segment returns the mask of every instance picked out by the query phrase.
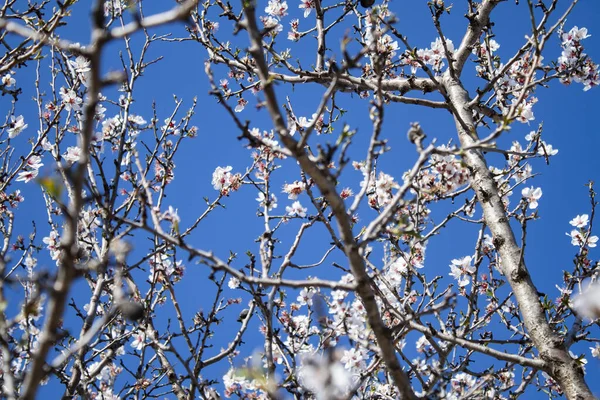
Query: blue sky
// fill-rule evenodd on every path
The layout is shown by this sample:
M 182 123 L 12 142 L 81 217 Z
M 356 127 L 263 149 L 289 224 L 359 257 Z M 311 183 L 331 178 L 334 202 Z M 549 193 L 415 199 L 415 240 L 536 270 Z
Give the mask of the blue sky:
M 543 188 L 538 220 L 528 225 L 527 265 L 535 283 L 553 299 L 559 294 L 554 285 L 561 283 L 562 271 L 570 269 L 576 249 L 565 234 L 571 228 L 568 221 L 578 214 L 589 213 L 586 183 L 591 180 L 600 181 L 600 164 L 597 154 L 600 143 L 597 120 L 600 103 L 600 89 L 584 92 L 581 85 L 564 86 L 553 81 L 550 88 L 535 91 L 539 101 L 534 110 L 536 119 L 529 124 L 515 124 L 499 143 L 509 146 L 512 140 L 524 141 L 524 135 L 544 122 L 543 139 L 560 150 L 547 167 L 540 159 L 533 163 L 534 171 L 539 174 L 530 184 Z M 185 101 L 181 110 L 186 110 L 197 96 L 199 105 L 191 122 L 199 127 L 198 138 L 187 141 L 176 158 L 176 178 L 170 186 L 165 204 L 178 208 L 184 226 L 204 210 L 203 197 L 215 198 L 217 193 L 210 184 L 212 173 L 217 166 L 231 165 L 235 171 L 242 172 L 251 162 L 250 153 L 237 138 L 239 132 L 222 107 L 206 93 L 210 90 L 204 71 L 205 51 L 197 42 L 157 43 L 151 47 L 147 59 L 162 56 L 163 60 L 147 69 L 138 86 L 132 111 L 150 120 L 152 103 L 156 102 L 159 120 L 169 117 L 174 105 L 173 94 Z M 249 185 L 222 201 L 226 208 L 215 211 L 192 237 L 191 243 L 202 249 L 211 250 L 225 260 L 231 250 L 239 254 L 238 267 L 244 266 L 246 250 L 257 251 L 259 245 L 253 241 L 262 233 L 262 219 L 256 217 L 256 192 Z M 380 168 L 398 178 L 416 159 L 414 151 L 406 145 L 405 134 L 410 122 L 419 121 L 430 138 L 437 137 L 439 144 L 456 139 L 454 123 L 448 112 L 391 103 L 386 109 L 383 137 L 387 139 L 394 150 L 380 161 Z M 449 260 L 472 254 L 476 236 L 472 229 L 454 220 L 441 235 L 429 241 L 426 265 L 433 273 L 447 276 Z M 525 3 L 517 6 L 511 1 L 499 5 L 493 15 L 494 31 L 501 47 L 498 53 L 505 62 L 520 47 L 530 26 Z M 437 36 L 424 2 L 393 0 L 389 7 L 399 18 L 398 27 L 414 47 L 427 47 Z M 190 316 L 203 307 L 214 287 L 206 283 L 208 272 L 204 266 L 189 264 L 184 280 L 178 284 L 183 311 Z M 340 105 L 349 111 L 341 119 L 359 131 L 349 155 L 362 159 L 371 128 L 368 103 L 354 95 L 340 94 L 337 99 Z M 588 27 L 591 37 L 584 42 L 587 54 L 600 63 L 600 29 L 596 21 L 600 13 L 600 2 L 580 1 L 564 27 L 569 30 L 573 25 Z M 31 219 L 39 221 L 38 234 L 40 239 L 48 233 L 40 189 L 32 184 L 17 184 L 27 198 L 18 213 L 18 228 L 28 233 Z M 289 96 L 298 115 L 311 116 L 325 88 L 312 84 L 293 88 L 279 85 L 277 91 L 280 104 Z M 35 93 L 32 83 L 33 67 L 17 71 L 16 78 L 24 90 L 15 113 L 25 115 L 30 129 L 15 142 L 17 146 L 36 134 L 36 110 L 31 98 Z M 80 2 L 75 8 L 67 26 L 60 29 L 64 38 L 85 43 L 89 40 L 88 2 Z M 457 1 L 452 14 L 443 20 L 444 34 L 458 44 L 466 28 L 463 1 Z M 295 44 L 284 39 L 289 25 L 285 22 L 283 35 L 278 41 L 280 49 L 291 48 L 293 55 L 305 65 L 313 60 L 316 43 Z M 320 232 L 300 246 L 299 261 L 310 263 L 329 242 L 323 243 L 324 232 Z M 252 121 L 250 126 L 268 130 L 272 125 L 265 111 L 254 111 L 255 100 L 247 97 L 250 103 L 240 117 Z M 289 159 L 281 171 L 274 175 L 274 188 L 299 178 L 298 167 Z M 103 66 L 106 71 L 121 69 L 117 54 L 123 45 L 116 43 L 106 48 Z M 220 325 L 224 334 L 216 339 L 214 351 L 231 340 L 229 333 L 238 326 L 233 317 Z M 600 360 L 589 358 L 588 345 L 575 345 L 576 352 L 585 353 L 590 362 L 588 379 L 598 394 L 600 383 L 592 381 L 592 371 L 600 365 Z M 246 339 L 245 355 L 261 344 L 254 325 Z M 348 24 L 332 32 L 328 45 L 332 54 L 339 54 L 339 43 L 334 35 L 342 36 Z M 472 63 L 465 72 L 467 86 L 472 94 L 481 81 L 475 78 Z M 172 2 L 146 2 L 146 15 L 171 7 Z M 360 173 L 348 170 L 343 181 L 357 192 Z M 556 37 L 548 46 L 546 60 L 556 59 L 561 50 Z M 185 35 L 181 25 L 171 25 L 151 32 Z M 285 243 L 295 233 L 298 224 L 295 220 L 279 234 Z M 241 48 L 246 46 L 247 36 L 242 32 L 230 40 Z M 84 284 L 79 284 L 72 295 L 83 300 L 88 294 Z M 290 13 L 301 19 L 295 0 L 289 0 Z M 276 193 L 280 199 L 278 211 L 283 212 L 288 201 L 282 193 Z M 145 252 L 147 245 L 140 234 L 135 251 Z M 365 209 L 360 212 L 365 224 L 376 213 Z M 228 37 L 230 29 L 226 21 L 221 21 L 220 33 Z M 333 278 L 338 273 L 321 269 L 319 273 L 322 278 Z M 490 156 L 489 162 L 501 167 L 503 158 Z M 215 79 L 226 77 L 223 69 L 215 68 Z M 132 40 L 134 49 L 142 42 L 139 32 Z M 43 172 L 49 174 L 53 171 L 48 157 Z M 441 205 L 434 212 L 442 213 L 453 206 Z M 224 316 L 236 316 L 241 307 L 227 312 Z M 222 365 L 212 371 L 219 377 L 224 371 Z M 0 103 L 7 110 L 9 98 L 1 98 Z M 115 110 L 108 107 L 107 117 L 114 115 Z M 106 96 L 114 95 L 116 90 L 106 90 Z M 592 249 L 591 257 L 596 259 L 598 250 Z M 310 23 L 300 20 L 306 28 Z

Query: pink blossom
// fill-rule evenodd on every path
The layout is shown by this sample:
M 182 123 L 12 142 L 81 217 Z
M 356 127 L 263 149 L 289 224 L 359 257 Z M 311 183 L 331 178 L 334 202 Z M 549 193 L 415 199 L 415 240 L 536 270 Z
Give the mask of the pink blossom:
M 78 111 L 81 109 L 82 99 L 78 97 L 74 90 L 70 89 L 61 88 L 60 93 L 61 99 L 67 111 Z
M 234 111 L 239 113 L 239 112 L 243 111 L 248 102 L 245 99 L 241 98 L 237 100 L 237 105 L 234 110 Z
M 28 170 L 20 172 L 17 176 L 16 181 L 23 181 L 27 183 L 34 179 L 38 176 L 39 170 L 37 169 L 31 169 L 33 170 Z
M 306 186 L 304 182 L 300 181 L 294 181 L 293 183 L 284 185 L 283 192 L 288 194 L 288 199 L 292 200 L 296 200 L 301 193 L 306 189 Z
M 307 18 L 310 14 L 313 8 L 315 8 L 315 5 L 314 0 L 300 0 L 301 4 L 299 6 L 300 9 L 304 9 L 304 18 Z
M 139 331 L 133 335 L 132 336 L 134 340 L 131 344 L 132 347 L 137 350 L 140 351 L 142 350 L 145 344 L 145 342 L 146 336 L 144 332 L 140 331 Z
M 273 17 L 280 18 L 286 16 L 287 12 L 288 6 L 286 1 L 274 0 L 269 0 L 268 5 L 265 9 L 265 13 Z

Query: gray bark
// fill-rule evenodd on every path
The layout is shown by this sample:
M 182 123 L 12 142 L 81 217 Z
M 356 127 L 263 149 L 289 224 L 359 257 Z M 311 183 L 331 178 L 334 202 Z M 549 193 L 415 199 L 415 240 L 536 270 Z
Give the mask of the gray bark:
M 540 358 L 545 361 L 547 371 L 563 390 L 568 399 L 595 399 L 585 380 L 582 369 L 570 355 L 562 337 L 555 332 L 549 324 L 539 299 L 539 295 L 521 255 L 521 250 L 516 241 L 496 183 L 480 150 L 467 150 L 462 158 L 472 173 L 471 185 L 483 210 L 484 219 L 492 234 L 494 244 L 502 260 L 500 267 L 514 293 L 526 328 L 533 343 L 539 352 Z M 446 73 L 443 79 L 443 85 L 455 110 L 454 117 L 460 142 L 463 147 L 472 146 L 478 138 L 471 110 L 466 107 L 471 99 L 461 83 Z

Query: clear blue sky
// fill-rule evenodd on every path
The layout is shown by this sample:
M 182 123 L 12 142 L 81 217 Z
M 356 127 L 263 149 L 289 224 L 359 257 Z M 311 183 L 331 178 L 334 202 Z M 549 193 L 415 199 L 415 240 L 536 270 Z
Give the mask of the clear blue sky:
M 571 229 L 568 221 L 578 214 L 589 213 L 589 201 L 585 185 L 589 180 L 600 181 L 598 112 L 600 104 L 600 89 L 584 92 L 581 85 L 573 84 L 568 88 L 554 81 L 550 89 L 537 89 L 538 104 L 534 108 L 536 119 L 529 125 L 514 124 L 501 142 L 509 147 L 512 140 L 524 141 L 524 135 L 544 122 L 543 139 L 560 150 L 547 167 L 539 160 L 533 163 L 537 177 L 530 183 L 543 188 L 538 220 L 530 224 L 526 261 L 535 283 L 553 299 L 559 294 L 554 285 L 561 284 L 562 272 L 571 268 L 576 249 L 564 234 Z M 205 50 L 195 42 L 181 43 L 158 43 L 150 49 L 148 59 L 163 55 L 163 60 L 147 69 L 136 92 L 133 112 L 151 120 L 151 102 L 156 102 L 160 121 L 168 116 L 174 107 L 173 94 L 184 100 L 183 111 L 198 97 L 198 109 L 191 122 L 200 128 L 198 138 L 187 142 L 176 158 L 176 176 L 165 203 L 178 209 L 184 227 L 204 210 L 204 197 L 214 198 L 217 193 L 210 184 L 212 171 L 218 166 L 232 165 L 235 171 L 242 172 L 251 162 L 250 153 L 237 139 L 239 132 L 220 105 L 207 94 L 209 87 L 204 72 Z M 254 241 L 262 231 L 262 219 L 256 217 L 256 191 L 248 186 L 223 201 L 227 208 L 217 210 L 196 233 L 190 242 L 225 259 L 231 250 L 239 254 L 238 268 L 244 265 L 246 250 L 259 251 Z M 438 144 L 457 139 L 454 124 L 448 112 L 391 103 L 387 108 L 383 134 L 394 149 L 393 156 L 382 159 L 380 167 L 398 178 L 415 160 L 414 152 L 405 146 L 405 134 L 410 122 L 419 121 L 430 137 L 438 137 Z M 457 223 L 452 223 L 445 233 L 429 242 L 426 265 L 432 275 L 447 275 L 449 260 L 473 253 L 475 232 Z M 498 6 L 492 17 L 497 41 L 502 45 L 498 53 L 505 62 L 520 47 L 529 31 L 529 20 L 525 3 L 517 6 L 510 0 Z M 398 27 L 414 47 L 427 47 L 437 37 L 425 2 L 393 0 L 390 7 L 399 19 Z M 208 272 L 205 267 L 188 264 L 185 279 L 178 284 L 183 310 L 189 317 L 205 305 L 214 288 L 205 283 Z M 600 1 L 586 0 L 577 6 L 565 25 L 566 30 L 575 25 L 588 27 L 591 37 L 584 42 L 587 53 L 600 63 L 600 28 L 597 23 L 600 12 Z M 360 131 L 350 154 L 361 158 L 364 150 L 359 143 L 366 143 L 371 129 L 367 102 L 347 94 L 338 96 L 339 103 L 349 111 L 342 120 Z M 48 233 L 39 187 L 32 183 L 19 186 L 27 199 L 19 211 L 17 225 L 23 233 L 28 232 L 31 219 L 38 221 L 39 239 Z M 298 115 L 309 116 L 314 112 L 324 88 L 316 85 L 289 87 L 278 85 L 279 103 L 289 94 Z M 30 128 L 18 139 L 23 143 L 36 132 L 36 110 L 31 98 L 35 93 L 31 81 L 34 71 L 31 67 L 17 71 L 16 77 L 24 92 L 15 112 L 26 117 Z M 89 41 L 88 2 L 81 2 L 75 8 L 68 25 L 60 29 L 64 38 L 85 43 Z M 445 35 L 458 45 L 467 25 L 463 1 L 457 1 L 452 13 L 442 21 Z M 280 49 L 291 48 L 293 56 L 302 59 L 303 66 L 313 61 L 316 42 L 298 46 L 284 38 L 289 25 L 286 20 L 279 43 Z M 250 125 L 270 130 L 272 125 L 265 112 L 254 112 L 255 100 L 247 96 L 250 103 L 240 117 L 253 121 Z M 299 179 L 298 168 L 293 161 L 288 161 L 284 169 L 274 176 L 275 187 Z M 588 345 L 575 345 L 575 353 L 585 353 L 589 361 L 587 379 L 599 394 L 600 383 L 592 379 L 600 360 L 590 358 Z M 316 236 L 301 246 L 300 261 L 315 262 L 313 249 L 323 248 L 322 237 Z M 105 71 L 121 69 L 117 56 L 122 44 L 115 44 L 106 49 L 104 61 Z M 214 351 L 228 343 L 237 324 L 232 317 L 221 325 L 222 335 L 216 339 Z M 253 325 L 246 339 L 246 356 L 259 347 L 261 337 Z M 146 2 L 146 15 L 169 8 L 172 2 Z M 332 33 L 328 45 L 333 53 L 339 53 L 339 43 L 333 36 L 343 34 L 347 24 Z M 554 59 L 561 53 L 558 40 L 549 44 L 545 62 Z M 357 192 L 360 173 L 347 171 L 345 181 Z M 305 28 L 310 24 L 300 16 L 296 0 L 288 0 L 290 14 L 298 17 Z M 174 32 L 181 37 L 184 33 L 180 24 L 154 30 L 158 33 Z M 284 241 L 294 234 L 298 222 L 292 222 L 282 235 Z M 284 194 L 278 192 L 280 213 L 291 203 Z M 231 41 L 241 47 L 246 46 L 246 35 L 242 32 Z M 83 299 L 89 295 L 83 285 L 79 285 L 73 297 Z M 226 21 L 221 21 L 220 31 L 227 37 L 231 29 Z M 466 80 L 472 94 L 480 82 L 474 78 Z M 365 223 L 376 214 L 363 209 L 361 219 Z M 143 252 L 147 246 L 140 235 L 135 249 Z M 44 172 L 52 172 L 51 160 L 46 156 Z M 225 371 L 223 365 L 211 371 L 219 378 Z M 490 163 L 501 167 L 503 159 L 491 157 Z M 215 69 L 217 80 L 226 76 L 223 70 Z M 9 98 L 0 99 L 1 106 L 7 110 Z M 472 65 L 465 72 L 465 76 L 475 76 Z M 322 269 L 320 277 L 329 278 L 334 276 Z M 139 45 L 142 36 L 138 33 L 132 43 Z M 241 307 L 224 315 L 235 317 Z M 108 107 L 107 117 L 114 115 L 115 110 Z M 592 259 L 597 258 L 598 250 L 592 249 Z M 46 260 L 48 268 L 53 268 L 53 263 Z M 116 91 L 105 91 L 108 97 Z M 511 201 L 519 201 L 516 193 Z

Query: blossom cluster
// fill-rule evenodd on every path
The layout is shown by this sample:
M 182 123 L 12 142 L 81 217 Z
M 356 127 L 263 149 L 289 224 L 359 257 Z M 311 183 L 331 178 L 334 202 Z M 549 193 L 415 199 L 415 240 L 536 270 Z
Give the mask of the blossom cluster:
M 24 296 L 21 314 L 7 319 L 10 363 L 0 358 L 2 372 L 21 385 L 39 346 L 43 307 L 74 288 L 48 284 L 65 269 L 61 262 L 71 260 L 82 291 L 90 290 L 90 301 L 82 307 L 65 297 L 64 329 L 57 327 L 52 345 L 71 357 L 52 369 L 51 379 L 81 377 L 83 385 L 75 388 L 81 397 L 118 399 L 120 394 L 147 396 L 155 394 L 217 398 L 220 387 L 227 398 L 266 399 L 283 390 L 301 399 L 403 398 L 386 368 L 383 337 L 391 346 L 417 397 L 456 400 L 475 396 L 503 400 L 520 384 L 561 391 L 553 378 L 538 379 L 537 370 L 499 359 L 535 359 L 538 353 L 516 300 L 520 292 L 509 289 L 501 253 L 504 238 L 490 236 L 489 215 L 473 217 L 483 194 L 471 176 L 475 170 L 504 202 L 505 210 L 494 210 L 513 225 L 535 219 L 543 191 L 529 182 L 533 175 L 529 159 L 554 157 L 558 152 L 535 131 L 505 150 L 493 139 L 474 144 L 475 150 L 415 142 L 422 158 L 402 176 L 390 172 L 388 132 L 375 130 L 364 162 L 353 161 L 360 138 L 338 124 L 345 118 L 346 91 L 360 92 L 361 99 L 375 88 L 375 73 L 409 83 L 411 92 L 426 80 L 412 76 L 425 69 L 435 84 L 455 55 L 454 43 L 448 38 L 436 38 L 428 48 L 400 50 L 409 42 L 393 27 L 387 0 L 374 8 L 358 9 L 356 1 L 329 5 L 317 0 L 300 0 L 296 10 L 315 25 L 301 32 L 299 19 L 290 20 L 289 41 L 333 32 L 356 15 L 354 30 L 348 33 L 348 49 L 337 70 L 319 54 L 317 71 L 302 70 L 314 60 L 292 60 L 290 51 L 275 48 L 292 7 L 286 0 L 269 0 L 259 8 L 259 34 L 271 80 L 260 82 L 255 73 L 264 67 L 254 53 L 216 38 L 219 22 L 207 20 L 217 15 L 233 20 L 236 28 L 251 30 L 244 7 L 208 1 L 184 19 L 191 36 L 209 51 L 209 65 L 229 75 L 218 83 L 218 99 L 236 101 L 227 111 L 235 118 L 251 157 L 246 166 L 219 164 L 210 177 L 213 201 L 205 197 L 207 208 L 183 231 L 178 209 L 164 204 L 174 193 L 165 189 L 175 176 L 175 156 L 184 138 L 196 136 L 197 128 L 188 126 L 194 109 L 178 116 L 179 100 L 173 113 L 139 116 L 132 86 L 150 62 L 129 49 L 136 44 L 128 40 L 121 61 L 129 76 L 112 100 L 97 92 L 99 103 L 90 122 L 82 110 L 90 89 L 92 48 L 76 57 L 55 46 L 53 57 L 40 57 L 38 66 L 52 59 L 52 94 L 38 96 L 40 131 L 17 162 L 13 159 L 4 178 L 31 183 L 44 163 L 54 165 L 57 178 L 40 178 L 48 219 L 44 238 L 36 237 L 37 224 L 28 238 L 7 233 L 13 268 L 4 272 L 7 284 L 22 284 Z M 472 111 L 477 130 L 483 106 L 524 123 L 533 121 L 534 89 L 554 72 L 530 46 L 505 69 L 500 60 L 491 22 L 473 49 L 479 77 L 495 83 Z M 588 255 L 599 240 L 592 232 L 593 211 L 571 219 L 569 239 L 577 250 L 574 272 L 565 272 L 559 301 L 542 303 L 552 329 L 560 330 L 575 316 L 595 321 L 599 315 L 598 287 Z M 234 194 L 257 200 L 260 237 L 250 247 L 233 240 L 227 261 L 214 251 L 193 248 L 193 233 L 212 211 L 229 203 Z M 288 99 L 282 107 L 290 138 L 277 131 L 252 128 L 237 116 L 249 106 L 243 92 L 258 94 L 257 111 L 276 108 L 260 85 L 307 80 L 325 84 L 334 80 L 330 99 L 322 96 L 320 110 L 312 114 Z M 584 53 L 580 42 L 590 35 L 577 27 L 561 35 L 563 50 L 554 78 L 583 83 L 586 90 L 598 83 L 597 68 Z M 432 246 L 441 230 L 459 219 L 479 228 L 475 249 L 458 250 L 439 262 Z M 104 8 L 107 31 L 134 18 L 146 19 L 135 1 L 105 0 Z M 206 293 L 192 316 L 178 289 L 191 274 L 202 274 L 202 291 L 214 284 L 214 296 Z M 485 151 L 487 147 L 507 159 L 503 168 L 473 169 L 463 151 Z M 12 229 L 13 208 L 23 201 L 20 191 L 6 192 L 0 191 L 0 226 Z M 3 129 L 8 146 L 22 141 L 28 125 L 13 109 Z M 57 262 L 58 274 L 37 274 L 37 252 Z M 222 377 L 203 378 L 218 360 L 232 365 Z M 6 71 L 0 82 L 3 95 L 16 86 L 15 71 Z M 380 101 L 426 101 L 420 95 L 411 99 L 381 90 Z M 362 173 L 360 187 L 343 173 L 350 163 Z M 431 0 L 428 5 L 434 16 L 446 12 L 444 0 Z M 228 309 L 249 300 L 234 326 Z M 477 351 L 494 360 L 493 368 L 480 369 Z M 91 148 L 82 148 L 80 134 L 91 125 Z M 242 349 L 263 347 L 237 367 Z M 297 168 L 295 162 L 316 165 L 290 175 L 273 174 Z M 373 101 L 370 117 L 376 127 L 381 108 Z M 514 210 L 508 207 L 513 189 L 522 197 Z M 326 58 L 337 50 L 330 39 L 324 49 Z M 256 328 L 263 338 L 258 346 L 249 332 Z M 180 256 L 200 265 L 187 271 Z M 587 338 L 588 326 L 575 333 L 572 338 Z M 81 338 L 73 335 L 75 322 L 82 322 Z M 374 218 L 359 227 L 358 214 Z M 504 342 L 499 332 L 504 326 L 511 337 Z M 599 344 L 590 348 L 592 356 L 600 357 Z M 587 360 L 570 354 L 582 369 Z M 74 172 L 85 166 L 82 183 Z M 161 314 L 160 306 L 170 301 L 173 306 Z M 318 191 L 325 179 L 332 190 Z M 50 289 L 53 298 L 47 301 L 41 293 Z M 585 290 L 571 299 L 578 284 Z M 148 46 L 159 37 L 146 35 Z M 301 147 L 288 146 L 300 137 Z M 438 106 L 451 107 L 448 97 Z M 77 216 L 61 215 L 76 209 Z
M 430 159 L 426 168 L 420 170 L 415 180 L 415 183 L 424 197 L 423 200 L 432 200 L 443 196 L 467 184 L 470 178 L 470 174 L 457 156 L 450 154 L 433 154 Z M 438 147 L 441 153 L 450 150 L 447 146 L 443 145 Z
M 149 273 L 148 280 L 153 283 L 163 283 L 168 281 L 177 282 L 182 278 L 185 270 L 182 260 L 178 260 L 174 264 L 173 257 L 163 252 L 162 252 L 149 261 L 151 267 Z
M 581 41 L 589 37 L 587 29 L 575 26 L 568 32 L 558 31 L 561 38 L 562 53 L 558 60 L 557 70 L 560 74 L 561 83 L 568 84 L 573 81 L 583 84 L 586 91 L 600 84 L 600 75 L 598 71 L 598 65 L 591 60 L 584 51 Z
M 415 53 L 408 50 L 401 54 L 400 61 L 403 65 L 410 66 L 412 75 L 425 65 L 428 66 L 436 73 L 440 73 L 445 65 L 444 61 L 449 54 L 451 57 L 455 50 L 452 40 L 446 38 L 443 40 L 438 38 L 433 42 L 431 42 L 430 48 L 421 49 L 417 49 Z
M 586 247 L 592 248 L 596 247 L 599 239 L 598 236 L 592 235 L 586 227 L 588 224 L 589 218 L 588 214 L 581 214 L 583 215 L 578 215 L 569 223 L 577 229 L 570 230 L 572 231 L 566 235 L 571 238 L 571 245 L 579 247 Z
M 215 190 L 217 190 L 223 195 L 227 195 L 234 191 L 238 190 L 241 184 L 241 174 L 231 174 L 232 166 L 227 166 L 225 167 L 217 167 L 213 173 L 212 178 L 212 184 Z
M 18 181 L 22 181 L 26 183 L 34 179 L 38 176 L 40 168 L 44 165 L 41 161 L 41 156 L 33 154 L 29 157 L 24 164 L 25 169 L 18 173 L 16 180 Z
M 364 168 L 364 165 L 358 162 L 353 163 L 354 168 L 360 170 L 363 174 L 363 179 L 360 184 L 363 189 L 368 181 L 367 192 L 369 204 L 372 208 L 380 208 L 384 207 L 390 203 L 393 197 L 393 190 L 399 188 L 399 186 L 392 176 L 381 171 L 376 175 L 374 171 L 368 174 Z

